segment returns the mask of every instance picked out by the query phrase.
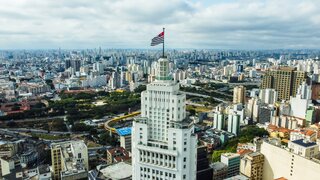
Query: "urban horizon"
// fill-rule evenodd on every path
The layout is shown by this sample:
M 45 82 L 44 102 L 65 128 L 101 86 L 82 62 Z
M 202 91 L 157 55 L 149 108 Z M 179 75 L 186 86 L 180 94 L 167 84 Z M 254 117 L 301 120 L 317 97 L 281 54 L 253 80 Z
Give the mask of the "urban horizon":
M 0 1 L 0 180 L 7 180 L 180 180 L 318 180 L 320 176 L 320 18 L 318 11 L 320 4 L 315 0 L 171 0 L 167 2 L 160 0 L 12 0 Z

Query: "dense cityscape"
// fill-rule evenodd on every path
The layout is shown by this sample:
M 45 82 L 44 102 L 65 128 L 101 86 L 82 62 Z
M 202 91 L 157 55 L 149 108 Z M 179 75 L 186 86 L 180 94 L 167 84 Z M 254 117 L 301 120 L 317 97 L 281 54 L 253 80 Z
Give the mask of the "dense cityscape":
M 319 40 L 320 24 L 318 12 L 320 4 L 311 0 L 256 1 L 238 0 L 170 0 L 170 3 L 159 0 L 121 0 L 117 1 L 99 0 L 60 0 L 56 1 L 34 0 L 11 0 L 1 2 L 0 15 L 0 180 L 202 180 L 318 180 L 320 176 L 320 58 Z
M 320 108 L 319 51 L 311 50 L 237 51 L 193 50 L 168 50 L 164 58 L 158 50 L 111 50 L 98 48 L 90 50 L 29 50 L 1 51 L 0 61 L 1 77 L 1 125 L 1 142 L 0 146 L 1 162 L 1 176 L 5 179 L 170 179 L 302 179 L 309 175 L 309 180 L 317 176 L 320 165 L 318 126 Z

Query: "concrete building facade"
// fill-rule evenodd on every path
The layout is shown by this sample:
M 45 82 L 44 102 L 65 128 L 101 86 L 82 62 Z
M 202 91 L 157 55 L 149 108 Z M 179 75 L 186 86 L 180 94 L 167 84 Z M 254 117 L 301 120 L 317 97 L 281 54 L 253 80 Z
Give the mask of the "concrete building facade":
M 181 180 L 185 179 L 192 180 L 196 179 L 196 159 L 197 155 L 196 148 L 196 137 L 194 134 L 194 127 L 192 122 L 186 116 L 185 105 L 186 95 L 179 92 L 179 84 L 175 83 L 169 75 L 169 61 L 165 58 L 158 59 L 156 80 L 147 86 L 147 90 L 141 93 L 141 118 L 134 119 L 132 134 L 132 152 L 133 174 L 133 180 L 154 179 L 176 179 Z

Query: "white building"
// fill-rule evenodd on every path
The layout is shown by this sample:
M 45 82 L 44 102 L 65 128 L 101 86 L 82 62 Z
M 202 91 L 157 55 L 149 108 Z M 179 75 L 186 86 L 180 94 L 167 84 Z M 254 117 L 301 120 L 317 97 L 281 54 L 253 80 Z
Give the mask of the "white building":
M 240 130 L 240 115 L 236 114 L 238 113 L 233 112 L 229 114 L 228 117 L 228 132 L 230 132 L 236 135 L 237 136 L 239 134 Z
M 214 121 L 213 126 L 214 128 L 219 130 L 223 130 L 225 126 L 225 117 L 223 113 L 221 112 L 215 112 L 214 115 Z
M 86 80 L 82 80 L 82 87 L 97 87 L 106 86 L 107 84 L 107 79 L 106 75 L 102 75 L 100 76 L 90 77 Z
M 93 64 L 93 71 L 98 72 L 99 75 L 103 73 L 104 71 L 104 65 L 102 64 L 103 63 L 97 62 Z
M 311 86 L 309 86 L 305 83 L 304 83 L 300 85 L 297 91 L 296 97 L 291 97 L 290 100 L 291 109 L 290 114 L 292 116 L 300 118 L 305 119 L 306 112 L 308 107 L 312 104 L 311 95 Z
M 300 180 L 304 179 L 313 180 L 318 180 L 320 176 L 320 165 L 319 160 L 309 159 L 291 152 L 288 148 L 284 148 L 279 145 L 275 145 L 270 142 L 263 142 L 261 146 L 261 152 L 265 158 L 263 168 L 263 179 L 269 180 L 270 179 L 274 179 L 282 177 L 292 180 Z
M 134 120 L 132 134 L 132 148 L 133 180 L 154 179 L 185 179 L 192 180 L 196 179 L 196 136 L 193 134 L 194 128 L 193 124 L 186 118 L 185 103 L 186 98 L 184 94 L 179 93 L 179 84 L 175 83 L 169 75 L 169 61 L 163 57 L 158 60 L 158 68 L 156 80 L 147 86 L 147 90 L 141 93 L 141 117 Z
M 249 98 L 247 105 L 246 104 L 247 112 L 247 116 L 251 118 L 253 118 L 251 119 L 256 122 L 258 121 L 259 107 L 260 109 L 261 100 L 257 98 L 251 98 L 250 100 Z
M 292 152 L 301 156 L 309 158 L 313 157 L 314 155 L 319 153 L 319 145 L 314 142 L 311 142 L 306 139 L 297 139 L 299 140 L 290 141 L 288 142 L 288 146 Z
M 254 69 L 251 69 L 249 72 L 249 77 L 251 78 L 255 78 L 257 73 L 258 72 Z
M 277 101 L 278 97 L 278 95 L 277 91 L 274 90 L 276 89 L 261 89 L 259 95 L 259 99 L 261 99 L 263 103 L 269 104 L 273 104 Z

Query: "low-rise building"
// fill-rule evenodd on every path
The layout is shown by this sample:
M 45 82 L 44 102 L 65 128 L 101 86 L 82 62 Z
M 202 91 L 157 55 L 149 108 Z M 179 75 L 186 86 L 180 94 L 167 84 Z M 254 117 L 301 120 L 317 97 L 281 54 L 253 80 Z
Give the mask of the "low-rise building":
M 100 180 L 104 179 L 111 180 L 131 180 L 132 178 L 132 165 L 127 162 L 120 162 L 109 165 L 100 165 L 96 167 L 96 169 L 90 171 L 88 177 L 91 180 Z
M 305 139 L 297 139 L 299 140 L 289 141 L 288 144 L 288 148 L 290 148 L 290 151 L 301 156 L 305 157 L 310 158 L 319 153 L 319 145 L 314 142 L 310 142 L 309 140 Z
M 300 179 L 317 180 L 320 176 L 320 165 L 319 160 L 313 158 L 309 159 L 294 153 L 287 148 L 283 146 L 279 143 L 275 143 L 269 140 L 267 140 L 262 143 L 261 148 L 261 152 L 264 156 L 265 160 L 264 159 L 263 172 L 263 179 L 274 179 L 282 177 L 292 180 L 302 180 Z
M 115 147 L 117 148 L 109 149 L 107 151 L 107 163 L 110 164 L 118 162 L 121 162 L 130 160 L 131 158 L 128 151 L 127 151 L 122 147 Z
M 240 173 L 248 177 L 252 180 L 262 180 L 263 172 L 264 155 L 259 152 L 254 152 L 252 153 L 246 154 L 241 160 L 240 167 Z
M 227 178 L 228 170 L 228 166 L 225 164 L 221 162 L 216 162 L 212 164 L 211 163 L 211 167 L 213 170 L 213 180 L 222 180 L 226 178 Z
M 239 175 L 240 161 L 240 155 L 235 153 L 225 153 L 221 155 L 221 159 L 220 161 L 228 166 L 228 170 L 227 177 L 231 177 L 237 175 Z
M 64 141 L 66 142 L 52 143 L 51 146 L 51 157 L 52 161 L 53 179 L 76 179 L 87 178 L 88 164 L 88 152 L 87 147 L 83 141 Z
M 132 128 L 130 127 L 127 127 L 123 128 L 117 129 L 117 133 L 119 134 L 120 138 L 120 146 L 127 150 L 127 151 L 131 152 L 131 132 Z

